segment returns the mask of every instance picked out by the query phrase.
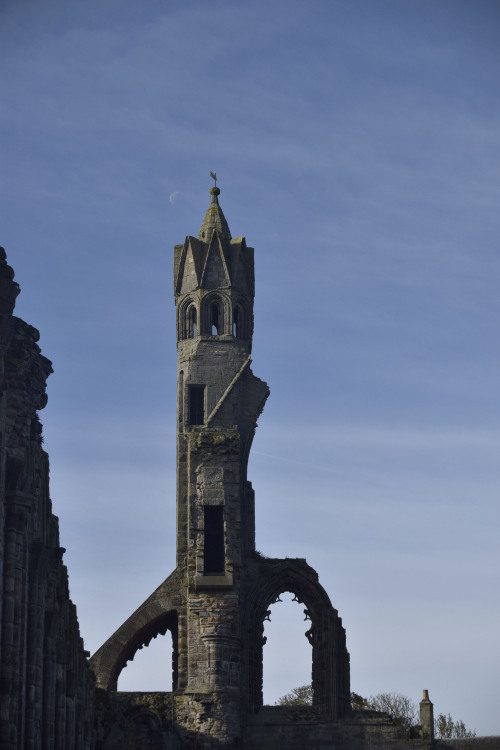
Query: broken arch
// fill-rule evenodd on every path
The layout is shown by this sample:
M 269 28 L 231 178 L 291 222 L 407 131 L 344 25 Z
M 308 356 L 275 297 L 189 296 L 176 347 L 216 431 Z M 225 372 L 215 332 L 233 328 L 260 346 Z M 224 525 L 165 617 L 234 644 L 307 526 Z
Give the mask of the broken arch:
M 279 595 L 278 601 L 270 606 L 270 616 L 264 620 L 264 631 L 263 636 L 267 639 L 263 648 L 263 705 L 268 706 L 274 705 L 275 701 L 290 693 L 293 688 L 311 684 L 312 648 L 306 635 L 309 625 L 303 611 L 305 606 L 297 602 L 297 598 L 289 592 L 284 592 Z
M 252 712 L 259 711 L 263 705 L 263 647 L 265 643 L 263 624 L 271 605 L 278 600 L 280 594 L 288 591 L 295 595 L 296 600 L 303 604 L 309 627 L 305 634 L 312 646 L 312 666 L 313 708 L 320 713 L 335 719 L 347 714 L 350 710 L 349 657 L 345 642 L 345 631 L 337 612 L 332 606 L 328 596 L 318 581 L 316 572 L 301 560 L 264 560 L 259 561 L 258 579 L 247 599 L 242 615 L 242 628 L 247 645 L 245 663 L 248 709 Z
M 127 663 L 132 660 L 139 649 L 149 645 L 152 639 L 159 635 L 164 635 L 168 629 L 172 636 L 172 690 L 177 689 L 178 677 L 178 613 L 176 608 L 164 608 L 157 602 L 151 602 L 149 607 L 138 609 L 94 655 L 91 660 L 91 665 L 96 676 L 97 686 L 107 690 L 116 691 L 119 676 Z

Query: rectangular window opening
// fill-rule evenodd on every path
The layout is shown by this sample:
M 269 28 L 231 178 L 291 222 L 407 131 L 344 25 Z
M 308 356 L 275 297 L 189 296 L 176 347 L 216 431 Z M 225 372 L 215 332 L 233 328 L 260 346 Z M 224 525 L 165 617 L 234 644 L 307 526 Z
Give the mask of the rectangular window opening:
M 189 423 L 192 425 L 200 425 L 204 424 L 205 418 L 205 410 L 204 406 L 205 396 L 204 398 L 205 390 L 205 386 L 197 386 L 191 385 L 188 390 L 189 396 Z
M 223 510 L 223 506 L 204 506 L 204 575 L 224 575 L 225 571 L 224 527 Z

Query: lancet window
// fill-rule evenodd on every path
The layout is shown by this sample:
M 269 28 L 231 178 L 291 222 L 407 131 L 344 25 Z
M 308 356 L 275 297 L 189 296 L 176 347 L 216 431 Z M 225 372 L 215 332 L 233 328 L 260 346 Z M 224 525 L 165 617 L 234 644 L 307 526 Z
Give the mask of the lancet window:
M 197 329 L 197 313 L 196 308 L 193 304 L 188 308 L 187 315 L 187 338 L 195 338 Z
M 219 306 L 217 302 L 212 302 L 210 305 L 210 312 L 211 334 L 214 335 L 219 335 L 221 332 L 221 320 L 222 316 L 220 312 Z
M 203 310 L 202 325 L 203 333 L 214 336 L 224 334 L 224 301 L 217 295 L 211 294 L 203 299 Z
M 243 307 L 240 303 L 234 304 L 233 313 L 233 336 L 240 339 L 247 338 L 248 336 L 246 328 L 246 318 Z
M 198 316 L 196 304 L 194 300 L 188 298 L 182 302 L 178 309 L 178 336 L 179 340 L 187 339 L 196 337 L 198 328 Z

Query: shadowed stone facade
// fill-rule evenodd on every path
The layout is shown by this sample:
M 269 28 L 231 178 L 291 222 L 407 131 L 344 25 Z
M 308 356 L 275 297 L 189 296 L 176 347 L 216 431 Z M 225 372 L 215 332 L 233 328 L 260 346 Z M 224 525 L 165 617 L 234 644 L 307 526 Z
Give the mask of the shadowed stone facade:
M 69 597 L 67 570 L 62 561 L 64 550 L 60 545 L 57 517 L 53 515 L 49 493 L 49 459 L 42 447 L 42 426 L 36 413 L 46 405 L 46 379 L 52 371 L 51 363 L 40 353 L 38 331 L 12 314 L 19 290 L 12 268 L 7 265 L 5 251 L 0 247 L 0 567 L 2 588 L 0 646 L 0 747 L 4 750 L 39 750 L 43 748 L 86 750 L 93 747 L 93 682 L 79 633 L 75 607 Z

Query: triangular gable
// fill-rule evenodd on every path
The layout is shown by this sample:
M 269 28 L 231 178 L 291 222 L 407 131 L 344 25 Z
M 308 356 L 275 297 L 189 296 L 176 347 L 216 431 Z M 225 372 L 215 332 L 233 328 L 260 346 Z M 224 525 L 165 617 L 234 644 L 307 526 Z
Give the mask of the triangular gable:
M 174 271 L 176 271 L 175 290 L 176 294 L 193 290 L 200 285 L 207 250 L 207 246 L 196 238 L 188 236 L 185 241 L 184 246 L 176 246 L 176 258 L 174 262 Z M 179 258 L 177 262 L 177 250 L 181 250 Z
M 214 232 L 207 253 L 201 281 L 201 286 L 208 289 L 230 286 L 231 282 L 229 271 L 223 247 L 219 237 L 218 232 Z

